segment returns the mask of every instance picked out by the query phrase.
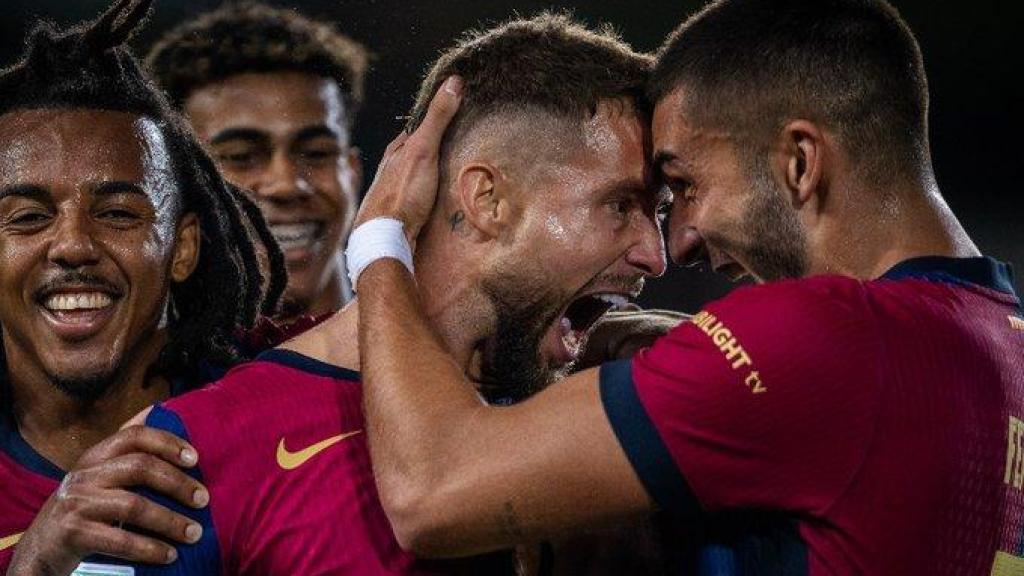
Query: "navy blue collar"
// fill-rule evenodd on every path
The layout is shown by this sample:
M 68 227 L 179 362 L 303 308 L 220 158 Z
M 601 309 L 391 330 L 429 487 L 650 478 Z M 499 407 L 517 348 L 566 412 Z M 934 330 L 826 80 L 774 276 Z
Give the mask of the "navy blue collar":
M 260 353 L 254 360 L 276 363 L 315 375 L 357 382 L 361 381 L 360 373 L 350 369 L 326 363 L 294 351 L 281 348 L 274 348 Z
M 23 437 L 18 429 L 12 413 L 5 410 L 0 416 L 0 449 L 22 466 L 35 473 L 59 481 L 63 479 L 65 472 L 36 451 Z
M 5 406 L 0 412 L 0 451 L 4 452 L 22 466 L 33 472 L 59 481 L 63 479 L 65 471 L 50 461 L 31 446 L 24 438 L 19 431 L 12 412 L 9 406 Z M 173 378 L 170 383 L 170 396 L 174 397 L 188 391 L 185 380 L 179 378 Z
M 897 264 L 881 277 L 892 280 L 911 278 L 922 279 L 964 285 L 975 285 L 1001 292 L 1016 298 L 1012 268 L 1010 264 L 988 257 L 956 258 L 936 256 L 925 256 L 906 260 Z

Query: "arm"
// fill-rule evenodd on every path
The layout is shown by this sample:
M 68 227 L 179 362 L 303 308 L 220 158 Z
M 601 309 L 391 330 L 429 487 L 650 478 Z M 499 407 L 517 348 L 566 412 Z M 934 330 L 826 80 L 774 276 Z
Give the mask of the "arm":
M 552 537 L 582 527 L 597 525 L 654 509 L 611 429 L 601 401 L 596 368 L 574 375 L 515 407 L 492 407 L 481 403 L 474 388 L 434 336 L 419 307 L 412 278 L 400 263 L 385 259 L 372 265 L 360 279 L 360 346 L 365 386 L 365 402 L 375 474 L 383 503 L 401 544 L 420 554 L 439 555 L 469 554 Z
M 519 406 L 496 408 L 481 404 L 474 388 L 437 340 L 423 316 L 411 275 L 397 261 L 383 260 L 371 265 L 359 279 L 360 350 L 370 445 L 381 498 L 401 544 L 419 553 L 434 555 L 469 554 L 551 536 L 566 530 L 649 510 L 652 506 L 613 433 L 601 403 L 596 369 L 580 373 Z M 445 127 L 457 109 L 459 94 L 449 84 L 436 95 L 423 123 L 414 134 L 399 137 L 389 148 L 359 215 L 360 223 L 381 215 L 404 220 L 407 234 L 413 238 L 429 214 L 437 187 L 438 150 Z

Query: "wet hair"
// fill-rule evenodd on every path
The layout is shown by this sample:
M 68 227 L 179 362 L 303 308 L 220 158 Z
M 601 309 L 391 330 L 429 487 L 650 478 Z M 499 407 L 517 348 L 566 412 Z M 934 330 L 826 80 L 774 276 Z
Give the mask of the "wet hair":
M 446 132 L 442 146 L 441 159 L 447 158 L 456 142 L 476 125 L 497 114 L 537 111 L 578 124 L 596 114 L 601 100 L 626 99 L 642 110 L 646 110 L 644 91 L 652 61 L 650 57 L 636 52 L 609 27 L 591 30 L 565 13 L 543 12 L 531 18 L 511 20 L 487 30 L 469 31 L 452 47 L 444 52 L 426 74 L 411 113 L 408 129 L 412 130 L 421 122 L 431 99 L 447 77 L 458 74 L 463 80 L 463 95 L 458 112 Z
M 333 79 L 340 89 L 350 125 L 362 102 L 368 55 L 364 47 L 336 30 L 328 24 L 311 20 L 292 10 L 275 8 L 256 3 L 239 3 L 227 5 L 180 25 L 168 32 L 153 46 L 146 59 L 146 64 L 159 84 L 168 92 L 174 105 L 181 109 L 192 91 L 235 75 L 246 73 L 299 72 Z
M 201 242 L 198 265 L 188 280 L 170 285 L 167 321 L 168 339 L 153 370 L 170 378 L 181 377 L 188 386 L 196 386 L 203 365 L 228 366 L 244 358 L 234 339 L 239 330 L 252 326 L 259 314 L 273 314 L 287 281 L 283 257 L 256 206 L 241 191 L 226 183 L 189 129 L 124 46 L 149 13 L 150 0 L 120 0 L 95 20 L 61 32 L 49 23 L 38 23 L 28 36 L 24 58 L 0 73 L 0 115 L 26 109 L 92 109 L 124 112 L 154 121 L 159 127 L 166 143 L 180 194 L 180 213 L 194 213 L 199 221 Z M 266 254 L 269 278 L 265 285 L 259 255 Z M 0 363 L 0 379 L 7 371 L 6 360 Z
M 863 175 L 876 177 L 891 173 L 916 175 L 928 161 L 927 136 L 928 91 L 921 53 L 914 36 L 894 8 L 883 0 L 721 0 L 710 3 L 672 32 L 658 53 L 648 95 L 655 102 L 684 85 L 684 112 L 700 126 L 723 128 L 741 139 L 741 152 L 764 150 L 787 120 L 802 118 L 816 122 L 834 131 Z

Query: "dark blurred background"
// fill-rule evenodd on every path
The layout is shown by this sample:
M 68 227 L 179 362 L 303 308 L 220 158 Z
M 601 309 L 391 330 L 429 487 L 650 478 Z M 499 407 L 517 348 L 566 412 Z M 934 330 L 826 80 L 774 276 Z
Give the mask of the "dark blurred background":
M 1018 270 L 1017 287 L 1024 294 L 1024 201 L 1018 191 L 1024 158 L 1016 138 L 1022 115 L 1017 105 L 1024 102 L 1016 75 L 1022 70 L 1020 42 L 1012 40 L 1023 24 L 1013 3 L 1002 0 L 975 0 L 971 2 L 896 0 L 895 4 L 920 40 L 931 87 L 930 125 L 933 158 L 940 187 L 952 207 L 983 252 L 1013 263 Z M 590 24 L 611 23 L 639 50 L 655 50 L 668 32 L 704 2 L 693 0 L 651 3 L 621 0 L 568 3 L 550 3 L 531 0 L 449 1 L 297 0 L 267 2 L 300 10 L 307 15 L 333 22 L 340 30 L 366 45 L 375 55 L 368 81 L 366 104 L 359 119 L 354 140 L 363 153 L 369 180 L 384 147 L 403 125 L 397 118 L 407 113 L 423 73 L 437 55 L 465 30 L 497 23 L 515 14 L 528 15 L 546 8 L 568 8 Z M 27 27 L 38 16 L 64 25 L 95 16 L 107 6 L 109 0 L 3 0 L 0 22 L 0 66 L 10 65 L 19 53 Z M 707 272 L 674 268 L 665 277 L 650 283 L 641 300 L 643 304 L 691 311 L 729 289 L 730 283 Z M 216 0 L 157 0 L 152 20 L 134 44 L 141 55 L 161 32 L 185 18 L 220 5 Z

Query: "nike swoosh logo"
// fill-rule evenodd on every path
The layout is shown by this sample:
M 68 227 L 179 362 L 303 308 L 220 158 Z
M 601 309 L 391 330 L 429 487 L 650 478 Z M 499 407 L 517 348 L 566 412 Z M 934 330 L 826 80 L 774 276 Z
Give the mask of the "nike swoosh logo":
M 296 452 L 290 452 L 285 446 L 285 441 L 282 437 L 277 447 L 276 457 L 278 465 L 285 470 L 291 470 L 297 468 L 316 455 L 326 449 L 350 437 L 360 433 L 363 430 L 358 430 L 345 433 L 325 439 Z
M 18 533 L 6 537 L 0 538 L 0 551 L 4 550 L 13 546 L 21 539 L 23 533 Z

